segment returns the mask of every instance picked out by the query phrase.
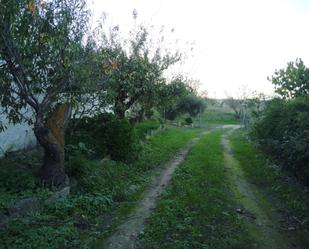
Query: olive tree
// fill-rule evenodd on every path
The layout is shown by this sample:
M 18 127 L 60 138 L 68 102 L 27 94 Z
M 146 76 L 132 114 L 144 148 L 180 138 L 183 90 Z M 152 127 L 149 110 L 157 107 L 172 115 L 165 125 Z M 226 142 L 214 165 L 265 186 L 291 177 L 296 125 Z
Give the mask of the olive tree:
M 70 116 L 71 110 L 70 101 L 81 80 L 82 73 L 79 71 L 84 62 L 83 36 L 87 28 L 88 14 L 84 0 L 54 0 L 50 1 L 36 0 L 0 0 L 0 102 L 8 118 L 13 122 L 26 121 L 33 125 L 35 135 L 39 143 L 44 149 L 44 161 L 39 173 L 40 177 L 46 184 L 63 185 L 68 184 L 68 178 L 64 169 L 64 130 Z M 31 108 L 34 114 L 26 117 L 22 113 L 23 108 Z

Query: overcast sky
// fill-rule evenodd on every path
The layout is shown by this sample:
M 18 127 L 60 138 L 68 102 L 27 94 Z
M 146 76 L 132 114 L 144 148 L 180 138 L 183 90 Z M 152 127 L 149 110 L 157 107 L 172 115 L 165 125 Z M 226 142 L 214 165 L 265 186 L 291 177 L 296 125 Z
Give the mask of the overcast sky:
M 95 15 L 94 19 L 98 18 L 102 12 L 108 13 L 109 21 L 108 25 L 119 25 L 121 30 L 127 30 L 133 27 L 132 10 L 136 9 L 138 13 L 138 22 L 155 25 L 157 27 L 164 25 L 168 31 L 174 27 L 175 31 L 170 37 L 177 38 L 184 42 L 194 43 L 194 49 L 185 65 L 179 68 L 194 78 L 198 79 L 202 82 L 201 89 L 208 90 L 210 97 L 224 97 L 228 94 L 235 94 L 238 88 L 246 84 L 250 89 L 266 93 L 272 93 L 272 84 L 266 79 L 277 69 L 285 67 L 287 62 L 301 57 L 308 66 L 309 60 L 309 0 L 169 0 L 88 0 Z M 187 46 L 178 45 L 182 49 L 189 51 Z

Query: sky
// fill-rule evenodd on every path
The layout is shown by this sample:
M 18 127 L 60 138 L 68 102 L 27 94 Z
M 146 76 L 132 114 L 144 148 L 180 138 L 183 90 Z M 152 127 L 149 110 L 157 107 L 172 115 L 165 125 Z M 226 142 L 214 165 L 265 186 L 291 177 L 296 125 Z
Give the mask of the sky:
M 178 0 L 88 0 L 89 7 L 93 12 L 93 22 L 99 18 L 102 12 L 108 13 L 108 21 L 104 25 L 119 26 L 121 30 L 126 31 L 134 28 L 134 21 L 131 14 L 135 8 L 138 14 L 137 22 L 160 28 L 163 24 L 166 30 L 176 29 L 173 33 L 167 33 L 167 42 L 186 52 L 188 57 L 184 64 L 173 69 L 201 81 L 200 90 L 207 90 L 210 97 L 221 98 L 238 95 L 240 90 L 245 86 L 248 92 L 253 91 L 262 92 L 268 95 L 273 95 L 273 87 L 266 77 L 272 75 L 276 69 L 285 68 L 288 61 L 293 61 L 297 58 L 302 58 L 307 66 L 309 62 L 309 0 Z M 174 40 L 180 41 L 175 45 Z M 193 46 L 193 51 L 189 50 Z

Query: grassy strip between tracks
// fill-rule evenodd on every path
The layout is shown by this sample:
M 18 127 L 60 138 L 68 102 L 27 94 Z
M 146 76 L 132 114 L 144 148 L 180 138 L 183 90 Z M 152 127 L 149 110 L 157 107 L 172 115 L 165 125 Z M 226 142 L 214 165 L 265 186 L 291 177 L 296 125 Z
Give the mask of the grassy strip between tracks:
M 210 249 L 218 248 L 222 249 L 245 248 L 254 248 L 241 220 L 236 213 L 236 204 L 229 187 L 229 183 L 225 176 L 222 146 L 220 142 L 222 131 L 215 131 L 205 136 L 201 140 L 193 149 L 183 164 L 177 169 L 170 185 L 162 197 L 158 207 L 149 220 L 145 232 L 141 237 L 141 247 L 149 249 L 197 248 Z

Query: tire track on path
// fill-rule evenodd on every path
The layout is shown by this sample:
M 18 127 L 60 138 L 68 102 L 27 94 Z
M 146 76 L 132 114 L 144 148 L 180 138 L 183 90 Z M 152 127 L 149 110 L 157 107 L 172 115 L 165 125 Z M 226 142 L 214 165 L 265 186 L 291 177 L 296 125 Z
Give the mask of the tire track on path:
M 147 218 L 149 218 L 153 210 L 156 206 L 160 196 L 170 181 L 174 172 L 179 165 L 183 162 L 193 146 L 198 142 L 199 138 L 195 138 L 179 151 L 173 159 L 166 163 L 162 170 L 160 168 L 160 172 L 154 175 L 152 183 L 148 189 L 145 192 L 141 201 L 137 204 L 136 208 L 130 216 L 120 225 L 116 231 L 107 241 L 104 248 L 109 249 L 133 249 L 138 248 L 138 239 L 139 235 L 143 232 Z
M 227 176 L 231 184 L 231 186 L 238 202 L 242 206 L 237 211 L 241 216 L 245 218 L 245 224 L 250 234 L 257 243 L 255 248 L 264 249 L 290 249 L 295 247 L 290 244 L 279 229 L 278 216 L 275 212 L 269 212 L 270 208 L 265 206 L 266 204 L 260 198 L 261 194 L 257 187 L 247 182 L 238 161 L 234 157 L 229 140 L 229 136 L 233 131 L 240 127 L 231 127 L 231 129 L 224 134 L 221 141 L 223 146 L 225 163 Z M 272 203 L 267 203 L 267 206 L 272 206 Z

